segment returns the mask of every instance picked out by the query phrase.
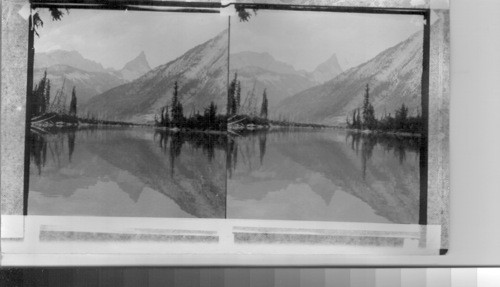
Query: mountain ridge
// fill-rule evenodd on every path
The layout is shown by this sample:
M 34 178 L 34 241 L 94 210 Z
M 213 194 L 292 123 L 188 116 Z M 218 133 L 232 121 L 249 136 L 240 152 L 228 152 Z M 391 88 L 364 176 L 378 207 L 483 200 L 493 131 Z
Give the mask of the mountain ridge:
M 394 113 L 403 103 L 408 107 L 411 115 L 415 115 L 420 112 L 421 104 L 421 84 L 423 49 L 423 31 L 419 31 L 397 44 L 381 52 L 371 59 L 355 67 L 348 69 L 333 79 L 317 86 L 312 87 L 280 102 L 277 114 L 291 117 L 296 121 L 310 122 L 335 125 L 346 125 L 346 116 L 351 115 L 353 110 L 361 107 L 364 95 L 364 90 L 367 83 L 370 87 L 370 100 L 375 109 L 375 116 L 379 117 L 387 113 Z
M 241 82 L 242 90 L 241 94 L 243 98 L 250 96 L 253 90 L 258 99 L 266 88 L 270 107 L 274 108 L 279 102 L 302 91 L 321 83 L 336 76 L 340 68 L 338 61 L 332 62 L 335 66 L 331 70 L 332 61 L 332 57 L 336 58 L 335 54 L 325 61 L 319 64 L 315 71 L 309 72 L 301 70 L 299 71 L 289 64 L 278 60 L 270 54 L 266 52 L 259 52 L 245 51 L 241 52 L 230 54 L 230 77 L 234 77 L 235 72 L 238 76 L 238 78 Z
M 90 98 L 114 87 L 122 84 L 126 81 L 110 73 L 104 72 L 92 72 L 86 71 L 67 65 L 57 64 L 59 65 L 53 65 L 48 68 L 34 68 L 34 84 L 36 85 L 43 76 L 46 70 L 47 74 L 47 77 L 50 81 L 51 87 L 50 98 L 53 99 L 58 92 L 64 87 L 63 92 L 67 97 L 67 104 L 69 104 L 69 97 L 74 86 L 75 88 L 79 105 L 86 103 Z
M 112 119 L 140 122 L 152 122 L 159 109 L 164 106 L 170 104 L 173 91 L 174 82 L 178 82 L 179 88 L 179 98 L 184 107 L 185 115 L 195 111 L 201 111 L 213 101 L 220 111 L 225 111 L 226 97 L 227 74 L 228 30 L 226 29 L 213 38 L 190 49 L 177 58 L 157 67 L 131 82 L 121 85 L 93 98 L 84 107 L 86 111 Z
M 73 50 L 51 50 L 53 51 L 37 53 L 35 54 L 34 65 L 35 68 L 47 68 L 51 66 L 58 65 L 64 65 L 71 66 L 78 69 L 89 72 L 107 72 L 107 71 L 102 64 L 84 57 L 77 51 Z
M 47 71 L 47 77 L 51 82 L 51 98 L 54 98 L 57 92 L 61 90 L 64 82 L 64 87 L 63 91 L 66 95 L 70 94 L 73 87 L 76 88 L 79 104 L 84 104 L 91 98 L 108 90 L 140 76 L 150 70 L 149 64 L 146 59 L 145 53 L 141 52 L 137 57 L 126 63 L 121 70 L 117 70 L 110 68 L 104 68 L 102 64 L 84 57 L 77 51 L 57 50 L 41 53 L 35 53 L 34 74 L 35 84 L 43 77 L 44 71 Z

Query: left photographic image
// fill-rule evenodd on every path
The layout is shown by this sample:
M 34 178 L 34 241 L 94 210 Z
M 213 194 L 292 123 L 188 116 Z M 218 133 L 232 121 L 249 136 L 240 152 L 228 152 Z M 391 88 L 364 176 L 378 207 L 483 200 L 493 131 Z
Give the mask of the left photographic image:
M 25 181 L 25 215 L 197 218 L 226 218 L 226 113 L 229 43 L 228 18 L 213 13 L 102 10 L 90 9 L 56 9 L 38 8 L 33 18 L 32 42 L 34 47 L 32 85 L 28 98 L 28 118 L 26 163 L 29 169 L 29 177 Z

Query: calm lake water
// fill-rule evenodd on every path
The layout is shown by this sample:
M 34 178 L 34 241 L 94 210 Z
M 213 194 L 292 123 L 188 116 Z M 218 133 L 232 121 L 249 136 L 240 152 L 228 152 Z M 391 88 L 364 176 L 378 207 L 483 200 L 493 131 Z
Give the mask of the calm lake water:
M 30 140 L 30 172 L 28 206 L 28 215 L 62 215 L 227 218 L 306 220 L 364 222 L 418 223 L 420 198 L 419 177 L 420 139 L 369 136 L 328 129 L 261 132 L 237 136 L 196 133 L 181 133 L 159 132 L 149 128 L 58 130 L 47 134 L 32 133 Z

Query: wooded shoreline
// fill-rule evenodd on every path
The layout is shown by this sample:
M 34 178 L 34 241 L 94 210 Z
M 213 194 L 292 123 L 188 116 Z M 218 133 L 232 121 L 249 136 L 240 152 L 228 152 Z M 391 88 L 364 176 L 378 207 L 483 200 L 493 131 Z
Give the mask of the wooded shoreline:
M 146 124 L 117 121 L 101 120 L 77 117 L 78 116 L 62 115 L 53 113 L 49 113 L 42 116 L 33 118 L 31 124 L 32 128 L 39 128 L 64 129 L 70 127 L 74 128 L 103 127 L 110 127 L 114 126 L 121 127 L 149 127 L 155 130 L 168 132 L 217 134 L 221 135 L 226 134 L 231 134 L 248 133 L 277 130 L 310 129 L 327 129 L 344 130 L 348 132 L 366 135 L 405 137 L 422 137 L 421 133 L 414 133 L 399 131 L 357 129 L 345 126 L 335 126 L 320 124 L 286 122 L 282 121 L 247 118 L 243 120 L 237 128 L 228 126 L 226 130 L 218 130 L 187 127 L 180 128 L 176 127 L 170 127 L 160 126 L 150 123 L 144 123 Z

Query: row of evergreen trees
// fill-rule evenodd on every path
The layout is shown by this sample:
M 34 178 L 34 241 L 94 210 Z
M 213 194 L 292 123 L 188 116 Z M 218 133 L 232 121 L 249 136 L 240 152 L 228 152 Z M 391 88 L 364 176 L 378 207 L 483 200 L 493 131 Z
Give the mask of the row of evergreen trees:
M 159 116 L 156 114 L 155 121 L 157 126 L 169 128 L 181 128 L 207 130 L 226 130 L 226 117 L 222 115 L 217 115 L 217 105 L 212 101 L 209 106 L 205 108 L 203 114 L 197 112 L 186 118 L 183 111 L 184 109 L 179 96 L 179 89 L 177 81 L 174 84 L 174 89 L 171 104 L 171 106 L 167 105 L 161 108 Z
M 348 127 L 354 129 L 361 129 L 385 131 L 402 132 L 414 133 L 417 134 L 422 132 L 423 117 L 419 114 L 415 116 L 410 116 L 408 108 L 404 103 L 395 111 L 395 115 L 393 117 L 390 113 L 385 115 L 379 119 L 376 118 L 374 108 L 369 99 L 369 86 L 367 83 L 365 90 L 363 105 L 361 109 L 355 109 L 350 117 L 347 117 L 346 122 Z
M 204 109 L 202 114 L 198 111 L 187 117 L 184 116 L 184 108 L 181 102 L 181 98 L 179 94 L 179 86 L 177 80 L 174 84 L 174 87 L 171 104 L 165 106 L 160 109 L 159 114 L 155 115 L 155 122 L 156 126 L 170 128 L 181 128 L 205 130 L 227 130 L 227 122 L 229 118 L 238 115 L 249 116 L 260 124 L 263 122 L 267 124 L 268 110 L 268 102 L 266 90 L 263 93 L 259 119 L 256 115 L 245 115 L 241 108 L 241 83 L 238 79 L 236 74 L 229 86 L 226 110 L 226 115 L 218 114 L 218 106 L 212 101 L 209 106 Z
M 43 77 L 35 87 L 31 94 L 29 99 L 31 116 L 31 118 L 44 115 L 48 113 L 53 113 L 61 115 L 65 115 L 76 116 L 77 112 L 77 100 L 75 87 L 73 87 L 69 109 L 66 106 L 66 96 L 63 92 L 63 86 L 53 99 L 51 99 L 51 81 L 47 77 L 47 71 L 45 71 Z
M 258 116 L 262 119 L 267 120 L 268 116 L 268 101 L 266 89 L 264 89 L 261 103 L 260 112 L 257 116 L 257 111 L 248 113 L 248 111 L 242 109 L 241 94 L 242 85 L 240 80 L 239 82 L 237 73 L 235 73 L 234 77 L 229 86 L 228 92 L 226 112 L 228 116 L 241 115 L 245 114 L 253 117 Z M 249 95 L 250 97 L 254 95 Z

